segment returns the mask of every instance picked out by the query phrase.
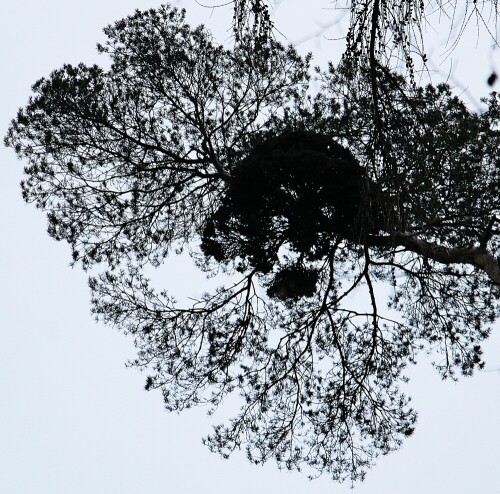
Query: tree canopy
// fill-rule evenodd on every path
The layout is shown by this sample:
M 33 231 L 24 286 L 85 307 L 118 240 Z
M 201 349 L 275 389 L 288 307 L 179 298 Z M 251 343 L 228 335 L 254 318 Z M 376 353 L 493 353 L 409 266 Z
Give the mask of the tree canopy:
M 310 59 L 271 39 L 264 39 L 258 58 L 251 38 L 244 34 L 233 50 L 217 45 L 206 28 L 186 25 L 183 11 L 165 6 L 136 13 L 104 29 L 109 41 L 98 49 L 112 60 L 108 71 L 96 66 L 65 66 L 33 85 L 34 94 L 13 121 L 5 140 L 26 163 L 23 197 L 48 213 L 50 236 L 70 243 L 75 264 L 102 270 L 90 278 L 94 314 L 133 337 L 139 354 L 133 364 L 148 371 L 146 389 L 161 389 L 167 410 L 179 410 L 206 403 L 214 412 L 229 394 L 239 397 L 239 410 L 232 420 L 216 426 L 205 441 L 209 448 L 225 456 L 242 446 L 256 464 L 273 458 L 281 468 L 299 469 L 305 466 L 338 480 L 362 478 L 377 456 L 394 450 L 413 432 L 416 415 L 402 389 L 407 366 L 423 351 L 433 352 L 441 376 L 468 375 L 482 365 L 480 348 L 499 312 L 500 96 L 492 92 L 484 114 L 471 111 L 446 85 L 420 87 L 387 69 L 376 74 L 386 98 L 374 106 L 370 71 L 361 72 L 354 85 L 343 67 L 315 71 L 322 90 L 312 95 Z M 188 250 L 199 268 L 212 277 L 222 268 L 232 279 L 184 307 L 176 303 L 174 294 L 155 290 L 144 271 L 183 249 Z
M 406 68 L 411 77 L 416 64 L 428 62 L 425 50 L 425 26 L 432 22 L 432 16 L 439 16 L 439 20 L 447 23 L 450 30 L 449 48 L 454 49 L 468 25 L 475 22 L 478 27 L 488 32 L 496 44 L 495 31 L 497 27 L 499 12 L 499 0 L 447 0 L 397 0 L 390 2 L 379 0 L 333 0 L 331 10 L 349 12 L 349 26 L 345 36 L 346 45 L 343 57 L 348 64 L 360 68 L 368 68 L 376 78 L 378 70 L 396 65 Z M 266 0 L 233 0 L 233 26 L 236 40 L 246 35 L 250 35 L 256 47 L 264 46 L 269 39 L 273 37 L 276 29 Z

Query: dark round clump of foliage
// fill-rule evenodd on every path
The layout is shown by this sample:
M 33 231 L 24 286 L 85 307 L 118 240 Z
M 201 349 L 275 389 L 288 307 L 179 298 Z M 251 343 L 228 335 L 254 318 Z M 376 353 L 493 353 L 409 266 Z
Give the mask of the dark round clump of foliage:
M 323 258 L 329 251 L 333 242 L 339 238 L 358 243 L 362 237 L 383 228 L 382 215 L 369 213 L 378 210 L 370 203 L 374 200 L 376 184 L 367 177 L 366 171 L 358 162 L 351 152 L 328 136 L 318 133 L 302 131 L 290 131 L 257 144 L 247 157 L 238 164 L 231 174 L 232 178 L 217 210 L 207 222 L 202 237 L 202 249 L 205 254 L 226 263 L 239 258 L 261 273 L 269 273 L 278 261 L 278 250 L 284 245 L 301 258 L 311 261 Z M 295 277 L 301 271 L 294 268 Z M 282 283 L 275 279 L 275 287 Z
M 280 269 L 267 289 L 267 293 L 270 297 L 285 300 L 296 300 L 302 297 L 312 296 L 316 291 L 319 274 L 317 270 L 299 265 L 293 265 Z

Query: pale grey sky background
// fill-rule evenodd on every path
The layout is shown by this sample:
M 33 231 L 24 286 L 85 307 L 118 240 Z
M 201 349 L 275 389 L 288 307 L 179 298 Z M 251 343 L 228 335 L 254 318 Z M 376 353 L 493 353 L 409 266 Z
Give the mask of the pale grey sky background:
M 210 421 L 200 409 L 173 416 L 163 410 L 160 392 L 144 392 L 144 376 L 123 366 L 125 361 L 135 355 L 132 343 L 114 329 L 95 323 L 91 317 L 86 276 L 80 269 L 69 269 L 70 248 L 47 237 L 45 215 L 22 202 L 19 187 L 23 166 L 9 149 L 0 148 L 0 407 L 0 494 L 55 494 L 232 493 L 350 493 L 349 485 L 337 485 L 325 476 L 311 483 L 304 474 L 278 471 L 272 463 L 260 468 L 248 464 L 243 453 L 225 461 L 207 451 L 200 438 L 210 431 Z M 484 346 L 489 372 L 477 373 L 475 378 L 443 383 L 423 355 L 418 366 L 410 370 L 411 381 L 407 389 L 420 416 L 415 433 L 398 452 L 380 459 L 363 484 L 356 485 L 356 494 L 500 493 L 500 371 L 500 326 Z M 107 63 L 95 51 L 95 43 L 103 40 L 102 27 L 139 9 L 157 6 L 156 2 L 141 0 L 4 0 L 0 7 L 0 132 L 3 136 L 18 107 L 26 103 L 33 82 L 64 63 Z M 292 0 L 274 1 L 276 25 L 292 41 L 303 41 L 300 51 L 312 50 L 319 64 L 338 55 L 342 45 L 314 35 L 337 18 L 328 0 Z M 441 71 L 450 74 L 477 100 L 489 92 L 485 82 L 492 64 L 487 36 L 482 36 L 477 44 L 474 28 L 453 53 L 453 64 L 439 56 L 448 32 L 438 27 L 428 46 L 434 64 L 442 62 Z M 193 0 L 172 3 L 186 7 L 192 24 L 205 23 L 221 42 L 230 42 L 231 6 L 205 10 Z M 195 284 L 180 266 L 173 266 L 174 275 L 165 274 L 165 287 L 188 294 Z M 339 36 L 334 26 L 325 32 L 330 37 Z

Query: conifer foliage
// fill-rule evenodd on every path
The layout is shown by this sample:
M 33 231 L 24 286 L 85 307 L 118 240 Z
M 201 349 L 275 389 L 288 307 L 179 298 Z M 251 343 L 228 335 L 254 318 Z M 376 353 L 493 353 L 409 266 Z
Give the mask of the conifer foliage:
M 183 11 L 167 6 L 135 13 L 105 29 L 109 41 L 98 49 L 112 61 L 108 71 L 96 66 L 65 66 L 33 85 L 33 96 L 13 121 L 5 140 L 26 164 L 23 197 L 48 213 L 50 235 L 71 245 L 73 262 L 94 270 L 90 282 L 93 311 L 100 319 L 131 335 L 139 352 L 133 364 L 148 371 L 146 389 L 161 389 L 167 409 L 177 411 L 207 403 L 214 412 L 229 394 L 239 398 L 239 412 L 204 439 L 209 448 L 225 456 L 244 447 L 250 460 L 259 464 L 273 458 L 281 468 L 312 468 L 313 475 L 326 473 L 336 480 L 361 479 L 376 457 L 394 450 L 413 432 L 416 415 L 403 391 L 405 369 L 423 349 L 433 353 L 441 375 L 470 374 L 481 364 L 481 346 L 498 314 L 500 186 L 499 134 L 500 98 L 493 92 L 483 115 L 472 112 L 444 85 L 420 88 L 391 72 L 377 72 L 376 82 L 383 88 L 387 104 L 373 105 L 373 75 L 367 70 L 353 82 L 347 66 L 317 72 L 322 90 L 314 96 L 309 92 L 310 60 L 270 39 L 263 39 L 256 57 L 255 43 L 243 34 L 233 50 L 217 45 L 206 28 L 186 25 Z M 144 271 L 185 249 L 211 277 L 222 268 L 231 280 L 183 307 L 175 301 L 175 290 L 157 292 Z

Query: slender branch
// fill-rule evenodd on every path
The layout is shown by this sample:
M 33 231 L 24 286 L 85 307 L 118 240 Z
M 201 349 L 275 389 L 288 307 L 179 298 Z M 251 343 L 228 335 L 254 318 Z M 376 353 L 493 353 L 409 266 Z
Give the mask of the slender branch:
M 374 2 L 372 15 L 371 26 L 369 51 L 370 69 L 370 75 L 374 113 L 375 119 L 375 126 L 377 134 L 377 138 L 380 137 L 381 125 L 379 110 L 378 91 L 377 71 L 376 46 L 379 35 L 378 27 L 380 12 L 380 0 L 375 0 Z
M 487 244 L 491 239 L 493 235 L 493 226 L 494 226 L 496 222 L 500 222 L 500 218 L 493 216 L 491 219 L 481 240 L 480 247 L 482 248 L 486 248 Z

